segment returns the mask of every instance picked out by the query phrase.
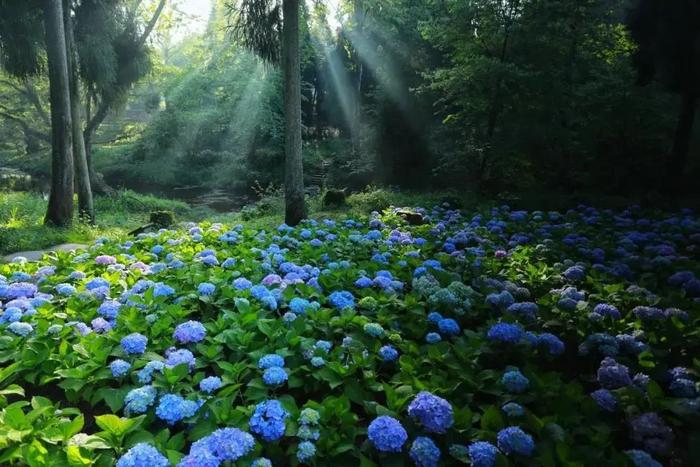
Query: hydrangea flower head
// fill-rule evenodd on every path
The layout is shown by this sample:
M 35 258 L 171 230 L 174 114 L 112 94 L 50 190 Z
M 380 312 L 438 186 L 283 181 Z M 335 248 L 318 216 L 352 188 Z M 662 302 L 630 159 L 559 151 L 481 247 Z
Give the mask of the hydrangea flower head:
M 210 394 L 219 389 L 222 385 L 222 380 L 218 377 L 214 376 L 210 376 L 200 381 L 199 386 L 200 390 L 208 394 Z
M 147 337 L 141 334 L 137 333 L 133 333 L 128 335 L 121 339 L 121 346 L 124 352 L 128 355 L 144 354 L 148 341 Z
M 615 412 L 617 405 L 617 401 L 615 397 L 609 390 L 605 389 L 599 389 L 591 393 L 591 396 L 602 410 L 609 412 Z
M 523 336 L 523 330 L 519 325 L 507 323 L 497 323 L 490 328 L 487 334 L 487 338 L 493 341 L 505 343 L 516 343 L 520 341 Z
M 312 442 L 308 441 L 302 441 L 298 446 L 296 455 L 298 460 L 303 463 L 308 461 L 315 457 L 316 453 L 316 447 Z
M 263 374 L 263 380 L 266 385 L 271 386 L 278 386 L 284 383 L 288 380 L 288 375 L 286 371 L 282 368 L 278 367 L 272 367 L 265 370 Z
M 517 369 L 513 369 L 504 373 L 502 377 L 501 382 L 508 392 L 518 394 L 525 392 L 529 386 L 529 380 Z
M 440 458 L 441 453 L 439 448 L 435 444 L 429 437 L 419 436 L 413 442 L 409 452 L 409 456 L 414 462 L 417 467 L 436 467 Z
M 119 467 L 168 467 L 171 465 L 167 458 L 160 453 L 156 448 L 146 443 L 138 443 L 130 449 L 117 461 L 116 466 Z
M 422 391 L 413 399 L 408 408 L 408 414 L 419 421 L 422 426 L 428 431 L 434 433 L 444 433 L 453 425 L 453 412 L 452 407 L 448 401 L 432 394 L 426 391 Z
M 160 419 L 166 421 L 170 426 L 181 420 L 194 416 L 201 405 L 197 402 L 184 399 L 178 395 L 172 394 L 167 394 L 162 396 L 156 410 L 156 414 Z
M 206 337 L 206 330 L 201 322 L 190 320 L 177 326 L 173 334 L 173 338 L 180 344 L 184 344 L 201 342 Z
M 267 354 L 259 359 L 258 364 L 259 369 L 267 369 L 275 367 L 284 367 L 285 364 L 284 359 L 282 356 L 275 354 Z
M 140 388 L 133 389 L 126 395 L 124 400 L 125 404 L 125 412 L 127 415 L 134 414 L 141 414 L 147 411 L 149 406 L 153 405 L 157 394 L 155 388 L 151 386 L 144 386 Z
M 393 346 L 389 345 L 384 345 L 379 349 L 379 354 L 383 361 L 388 362 L 393 362 L 398 358 L 399 354 L 397 350 Z
M 468 454 L 473 467 L 492 467 L 495 465 L 498 449 L 491 443 L 483 441 L 478 441 L 470 444 L 468 448 Z
M 532 437 L 517 426 L 513 426 L 500 430 L 497 435 L 497 444 L 499 449 L 508 455 L 512 454 L 516 454 L 524 456 L 531 456 L 535 447 Z
M 257 405 L 249 423 L 251 431 L 260 436 L 266 441 L 274 441 L 282 437 L 286 428 L 285 421 L 289 414 L 283 407 L 279 401 L 275 400 L 267 400 Z
M 354 297 L 350 292 L 346 291 L 333 291 L 328 297 L 329 303 L 335 308 L 341 310 L 347 308 L 355 308 L 355 301 Z
M 110 363 L 110 369 L 114 377 L 121 377 L 125 375 L 129 370 L 131 368 L 131 364 L 121 359 L 117 359 Z
M 236 428 L 223 428 L 215 431 L 205 439 L 206 445 L 211 452 L 221 461 L 235 461 L 247 455 L 253 450 L 255 443 L 253 436 L 246 432 Z
M 368 428 L 368 437 L 377 450 L 384 452 L 400 452 L 408 437 L 407 432 L 398 420 L 389 416 L 379 416 L 372 421 Z
M 176 350 L 168 351 L 165 366 L 171 368 L 181 364 L 186 364 L 190 370 L 193 369 L 196 364 L 196 360 L 192 352 L 186 349 L 178 349 Z

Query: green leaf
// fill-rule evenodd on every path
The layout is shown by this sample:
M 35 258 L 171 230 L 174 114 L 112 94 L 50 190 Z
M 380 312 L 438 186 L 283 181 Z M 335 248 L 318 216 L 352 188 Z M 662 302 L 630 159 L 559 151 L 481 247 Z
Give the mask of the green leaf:
M 491 431 L 496 432 L 504 427 L 504 421 L 501 413 L 499 409 L 494 406 L 490 406 L 484 413 L 481 418 L 481 426 L 483 430 Z
M 135 430 L 139 427 L 146 416 L 141 416 L 133 419 L 121 418 L 112 414 L 107 414 L 95 417 L 95 421 L 101 429 L 117 437 L 121 437 L 126 434 Z

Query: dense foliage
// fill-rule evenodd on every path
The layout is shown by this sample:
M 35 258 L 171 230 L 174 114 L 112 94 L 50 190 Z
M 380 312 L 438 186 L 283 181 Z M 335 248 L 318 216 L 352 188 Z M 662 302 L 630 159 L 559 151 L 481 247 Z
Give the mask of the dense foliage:
M 696 9 L 681 5 L 670 8 L 654 0 L 601 0 L 415 1 L 341 0 L 339 13 L 323 2 L 301 2 L 302 110 L 306 185 L 361 189 L 372 183 L 410 188 L 467 187 L 484 192 L 549 190 L 637 194 L 655 190 L 695 189 L 698 130 L 693 123 L 697 100 Z M 117 47 L 112 55 L 90 46 L 107 41 L 118 47 L 120 34 L 132 34 L 129 15 L 115 15 L 114 31 L 92 38 L 88 19 L 78 16 L 78 35 L 86 83 L 96 91 L 93 114 L 101 101 L 109 102 L 111 111 L 95 137 L 95 164 L 113 185 L 171 193 L 172 187 L 215 187 L 239 194 L 251 193 L 251 186 L 282 185 L 284 148 L 282 81 L 278 67 L 261 62 L 244 49 L 231 27 L 237 20 L 223 1 L 213 1 L 205 32 L 174 40 L 182 20 L 175 7 L 166 9 L 149 42 L 151 51 L 131 55 Z M 41 78 L 26 83 L 2 79 L 0 162 L 45 175 L 49 168 L 37 157 L 46 151 L 45 84 Z M 114 69 L 122 70 L 119 83 L 113 83 Z M 127 53 L 129 60 L 119 66 L 120 54 Z M 148 63 L 153 71 L 143 79 Z
M 308 463 L 347 465 L 432 465 L 470 462 L 474 465 L 689 465 L 698 454 L 698 373 L 699 219 L 691 212 L 645 212 L 636 207 L 620 211 L 602 211 L 583 206 L 566 212 L 525 212 L 504 207 L 468 213 L 441 206 L 422 212 L 426 224 L 410 226 L 392 211 L 359 219 L 308 221 L 296 228 L 256 229 L 207 223 L 142 235 L 132 241 L 99 240 L 87 251 L 37 263 L 16 262 L 0 266 L 1 330 L 0 343 L 0 462 L 45 465 L 212 465 L 241 460 L 240 465 L 290 465 Z

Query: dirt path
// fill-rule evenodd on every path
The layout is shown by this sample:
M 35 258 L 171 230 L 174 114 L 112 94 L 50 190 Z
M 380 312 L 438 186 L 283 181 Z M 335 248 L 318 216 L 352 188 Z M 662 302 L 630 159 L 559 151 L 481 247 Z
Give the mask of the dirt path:
M 0 258 L 0 263 L 5 263 L 10 262 L 17 257 L 25 257 L 29 261 L 37 261 L 41 260 L 44 254 L 61 251 L 62 252 L 73 251 L 87 248 L 88 245 L 68 243 L 55 246 L 42 250 L 18 252 L 4 256 Z

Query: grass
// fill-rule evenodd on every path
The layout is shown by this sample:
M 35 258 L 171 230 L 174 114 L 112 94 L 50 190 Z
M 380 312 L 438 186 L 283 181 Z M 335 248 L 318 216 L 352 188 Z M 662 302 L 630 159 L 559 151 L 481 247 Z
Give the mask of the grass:
M 150 211 L 163 210 L 174 211 L 179 219 L 196 220 L 209 213 L 195 212 L 185 203 L 143 195 L 128 191 L 122 191 L 112 196 L 95 198 L 95 206 L 98 222 L 94 227 L 79 223 L 76 219 L 72 228 L 55 228 L 43 226 L 43 220 L 47 202 L 40 194 L 20 192 L 10 193 L 0 191 L 0 254 L 4 255 L 15 252 L 30 250 L 38 250 L 62 243 L 84 243 L 103 236 L 112 238 L 124 236 L 127 232 L 147 222 Z

